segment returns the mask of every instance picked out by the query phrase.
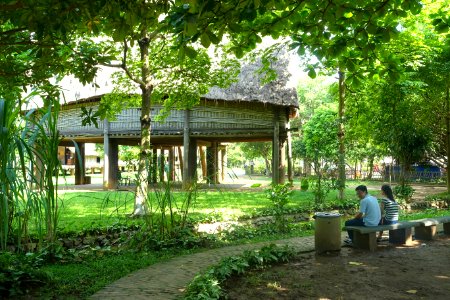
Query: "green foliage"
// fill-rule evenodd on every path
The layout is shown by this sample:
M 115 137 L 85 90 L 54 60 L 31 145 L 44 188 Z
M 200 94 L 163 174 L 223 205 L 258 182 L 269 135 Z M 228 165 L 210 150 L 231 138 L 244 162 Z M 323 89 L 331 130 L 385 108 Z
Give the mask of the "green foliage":
M 309 182 L 307 178 L 303 178 L 301 181 L 301 185 L 300 186 L 302 191 L 307 191 L 309 188 Z
M 59 106 L 49 101 L 43 109 L 29 112 L 25 115 L 20 114 L 20 107 L 10 101 L 0 100 L 0 148 L 0 177 L 4 179 L 0 183 L 0 249 L 5 250 L 8 243 L 13 241 L 16 251 L 22 251 L 22 240 L 28 238 L 30 226 L 35 226 L 41 244 L 44 239 L 50 242 L 55 242 L 58 218 L 58 199 L 57 188 L 53 181 L 55 171 L 57 180 L 60 163 L 57 157 L 57 149 L 60 139 L 56 126 L 56 122 Z
M 287 220 L 285 216 L 286 211 L 286 207 L 292 195 L 292 189 L 291 191 L 292 186 L 290 183 L 282 184 L 272 186 L 272 188 L 266 190 L 266 197 L 272 202 L 275 220 L 276 227 L 278 228 L 279 232 L 287 232 L 289 228 L 288 229 L 288 224 Z
M 311 181 L 312 185 L 311 190 L 314 195 L 315 202 L 316 206 L 319 205 L 323 205 L 325 201 L 326 197 L 327 197 L 331 190 L 333 190 L 337 189 L 337 182 L 338 181 L 333 178 L 329 178 L 321 176 L 313 176 Z
M 401 18 L 407 17 L 409 13 L 416 14 L 421 11 L 421 2 L 413 0 L 406 3 L 398 0 L 386 3 L 372 0 L 350 3 L 343 1 L 335 1 L 331 3 L 327 1 L 272 1 L 261 2 L 228 0 L 206 5 L 203 1 L 182 5 L 174 6 L 167 20 L 178 38 L 181 48 L 188 48 L 187 44 L 194 42 L 206 32 L 217 37 L 217 42 L 221 41 L 226 32 L 233 45 L 230 50 L 240 57 L 247 51 L 255 48 L 257 43 L 261 43 L 261 36 L 270 36 L 275 39 L 284 36 L 290 36 L 292 40 L 291 45 L 301 56 L 308 52 L 316 56 L 320 63 L 308 67 L 310 76 L 315 78 L 317 66 L 321 63 L 327 67 L 348 70 L 351 74 L 346 81 L 356 84 L 363 79 L 363 72 L 373 74 L 379 72 L 389 73 L 393 78 L 397 77 L 395 56 L 383 47 L 398 35 L 397 27 Z
M 406 202 L 406 203 L 410 203 L 413 195 L 414 195 L 415 191 L 414 188 L 413 188 L 409 185 L 403 184 L 405 185 L 399 185 L 395 186 L 393 190 L 394 194 L 397 198 Z
M 276 263 L 285 262 L 296 253 L 289 246 L 280 247 L 273 244 L 259 250 L 247 251 L 241 256 L 235 256 L 222 259 L 218 265 L 212 267 L 204 273 L 196 276 L 192 282 L 188 286 L 184 295 L 183 299 L 187 299 L 191 300 L 196 299 L 220 299 L 226 295 L 220 285 L 225 280 L 233 275 L 243 274 L 248 268 L 261 268 L 270 264 Z
M 306 152 L 306 156 L 318 163 L 323 160 L 326 164 L 337 160 L 337 151 L 338 147 L 337 132 L 337 111 L 333 108 L 324 107 L 317 110 L 311 119 L 303 126 L 303 140 Z
M 37 269 L 29 263 L 25 256 L 16 256 L 7 252 L 0 252 L 0 297 L 11 298 L 27 295 L 34 289 L 52 283 L 51 275 L 47 272 Z
M 187 192 L 182 194 L 182 199 L 176 199 L 170 182 L 163 182 L 158 185 L 155 185 L 154 192 L 148 195 L 146 206 L 148 210 L 146 215 L 143 217 L 146 225 L 145 229 L 149 232 L 144 234 L 149 236 L 152 238 L 156 233 L 156 239 L 163 241 L 167 239 L 176 238 L 183 235 L 187 232 L 191 231 L 189 219 L 189 214 L 192 207 L 195 204 L 197 196 L 197 188 L 194 184 Z

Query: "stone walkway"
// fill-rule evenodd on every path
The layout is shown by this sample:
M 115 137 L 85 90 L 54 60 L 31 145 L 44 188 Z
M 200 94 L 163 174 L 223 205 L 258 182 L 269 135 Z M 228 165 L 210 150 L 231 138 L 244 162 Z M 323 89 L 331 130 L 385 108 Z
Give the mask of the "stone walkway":
M 181 295 L 184 288 L 198 273 L 215 264 L 225 257 L 242 254 L 246 250 L 250 250 L 259 249 L 266 245 L 274 243 L 280 245 L 289 245 L 294 247 L 300 252 L 314 250 L 314 236 L 293 238 L 268 242 L 225 247 L 189 255 L 185 255 L 177 257 L 165 262 L 155 264 L 130 274 L 118 280 L 92 296 L 91 299 L 144 299 L 161 300 L 174 299 Z M 341 236 L 347 236 L 344 231 Z

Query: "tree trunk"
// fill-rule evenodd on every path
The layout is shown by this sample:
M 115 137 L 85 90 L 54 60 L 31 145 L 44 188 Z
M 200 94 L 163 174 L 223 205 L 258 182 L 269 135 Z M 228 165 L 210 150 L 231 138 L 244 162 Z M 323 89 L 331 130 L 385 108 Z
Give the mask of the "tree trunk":
M 150 77 L 149 62 L 148 58 L 149 54 L 149 41 L 147 35 L 147 30 L 143 29 L 141 32 L 141 38 L 139 41 L 142 67 L 141 68 L 141 74 L 143 83 L 140 87 L 142 92 L 141 125 L 141 149 L 139 159 L 138 180 L 136 189 L 135 204 L 133 215 L 145 215 L 147 210 L 145 205 L 148 198 L 149 174 L 149 163 L 151 155 L 150 136 L 151 138 L 151 95 L 153 88 L 150 82 Z
M 338 130 L 339 152 L 339 161 L 338 165 L 339 175 L 339 199 L 343 200 L 345 196 L 344 189 L 345 191 L 345 183 L 346 179 L 345 168 L 345 155 L 344 132 L 344 126 L 345 104 L 345 74 L 343 70 L 339 70 L 339 99 L 338 118 L 339 126 Z
M 264 157 L 265 162 L 266 174 L 264 175 L 269 176 L 271 175 L 271 163 L 269 159 L 266 157 L 268 156 Z
M 311 176 L 311 163 L 310 159 L 306 158 L 304 158 L 303 161 L 304 169 L 303 173 L 304 173 L 306 177 Z
M 447 147 L 446 151 L 447 157 L 447 192 L 450 193 L 450 143 L 450 84 L 448 87 L 447 85 L 446 98 L 447 111 L 446 120 L 447 130 L 446 134 L 447 140 Z
M 369 163 L 369 170 L 367 178 L 369 180 L 371 180 L 373 176 L 373 169 L 374 157 L 372 154 L 369 158 L 368 165 Z

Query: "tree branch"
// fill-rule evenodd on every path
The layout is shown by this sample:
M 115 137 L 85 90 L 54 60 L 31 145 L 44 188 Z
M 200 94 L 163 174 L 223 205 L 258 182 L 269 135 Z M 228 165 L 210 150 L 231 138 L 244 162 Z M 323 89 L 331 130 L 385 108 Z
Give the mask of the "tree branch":
M 24 27 L 21 28 L 17 28 L 4 31 L 2 31 L 1 30 L 0 35 L 9 35 L 24 31 L 27 29 Z
M 125 72 L 130 79 L 136 83 L 142 86 L 146 84 L 141 80 L 133 76 L 127 66 L 126 62 L 128 49 L 128 45 L 126 40 L 124 40 L 124 46 L 123 57 L 121 67 Z

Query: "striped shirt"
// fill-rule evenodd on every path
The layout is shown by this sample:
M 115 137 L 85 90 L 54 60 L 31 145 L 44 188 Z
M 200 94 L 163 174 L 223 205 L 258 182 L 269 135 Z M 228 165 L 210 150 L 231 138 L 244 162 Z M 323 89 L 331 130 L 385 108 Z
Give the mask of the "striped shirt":
M 386 220 L 391 221 L 398 221 L 399 215 L 399 207 L 398 203 L 389 199 L 384 198 L 383 197 L 382 202 L 384 206 L 384 211 L 383 213 Z

